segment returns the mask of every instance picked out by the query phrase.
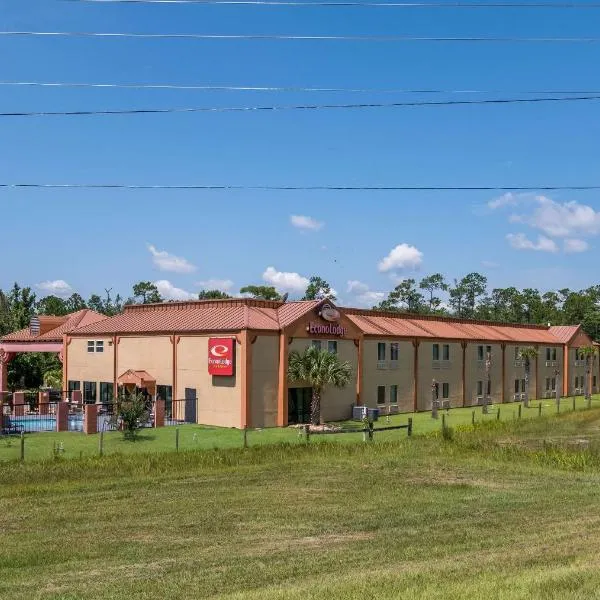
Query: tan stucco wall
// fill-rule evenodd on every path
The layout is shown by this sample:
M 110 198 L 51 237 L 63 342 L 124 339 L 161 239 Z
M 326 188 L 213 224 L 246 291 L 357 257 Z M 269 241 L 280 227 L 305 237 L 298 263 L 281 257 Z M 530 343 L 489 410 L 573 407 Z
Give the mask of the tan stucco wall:
M 108 343 L 112 341 L 112 337 L 95 337 L 93 338 L 72 338 L 68 346 L 67 355 L 67 376 L 68 380 L 78 381 L 107 382 L 113 383 L 114 347 Z M 104 351 L 101 353 L 88 353 L 87 348 L 88 339 L 93 341 L 100 340 L 104 341 Z
M 490 402 L 499 403 L 502 401 L 502 351 L 501 344 L 497 343 L 467 343 L 465 358 L 466 405 L 477 405 L 477 381 L 484 381 L 484 392 L 486 375 L 485 368 L 485 346 L 491 346 L 491 368 L 490 372 L 491 386 L 491 395 L 488 396 Z M 484 345 L 484 361 L 478 361 L 478 346 Z
M 371 407 L 384 407 L 390 404 L 390 386 L 398 385 L 398 405 L 400 412 L 412 411 L 413 401 L 413 387 L 414 355 L 412 341 L 397 341 L 399 345 L 398 368 L 390 368 L 390 344 L 397 340 L 380 339 L 364 339 L 363 346 L 362 366 L 363 370 L 362 404 Z M 386 343 L 386 368 L 378 369 L 378 343 Z M 386 386 L 386 401 L 384 405 L 377 405 L 377 386 Z
M 544 398 L 546 395 L 546 378 L 551 378 L 556 377 L 557 381 L 556 384 L 562 394 L 563 360 L 563 351 L 561 347 L 556 347 L 556 361 L 549 360 L 551 361 L 546 361 L 546 350 L 547 346 L 540 346 L 538 349 L 538 366 L 537 375 L 539 379 L 539 394 L 540 398 Z M 535 390 L 530 391 L 530 397 L 535 398 Z M 554 373 L 557 368 L 560 374 L 557 378 Z M 555 397 L 553 393 L 551 397 Z M 548 362 L 548 366 L 545 364 Z
M 418 410 L 431 410 L 432 394 L 432 382 L 434 378 L 439 385 L 439 401 L 443 401 L 443 383 L 449 383 L 449 398 L 451 407 L 462 406 L 462 348 L 459 342 L 446 342 L 442 340 L 425 341 L 421 340 L 419 347 L 418 378 L 418 393 L 417 404 Z M 440 347 L 440 361 L 433 361 L 433 346 L 436 342 Z M 444 343 L 449 345 L 449 361 L 442 360 Z
M 177 393 L 180 398 L 184 398 L 185 387 L 196 389 L 197 397 L 197 421 L 203 424 L 230 427 L 241 427 L 241 382 L 242 372 L 240 344 L 236 343 L 236 375 L 232 377 L 215 377 L 208 374 L 208 339 L 215 336 L 181 336 L 177 351 Z
M 323 393 L 321 410 L 323 420 L 328 421 L 344 420 L 351 417 L 352 410 L 352 406 L 356 404 L 356 390 L 358 359 L 358 349 L 352 340 L 338 339 L 338 355 L 340 360 L 350 362 L 352 369 L 352 377 L 350 383 L 344 389 L 337 389 L 333 387 L 326 387 Z M 296 351 L 303 352 L 311 343 L 311 339 L 294 338 L 289 347 L 290 352 Z M 289 382 L 289 387 L 305 387 L 305 384 Z M 321 338 L 326 344 L 326 338 Z
M 258 336 L 252 347 L 251 401 L 251 427 L 271 427 L 277 425 L 278 389 L 279 345 L 279 336 Z
M 145 370 L 156 379 L 156 385 L 172 385 L 172 344 L 169 336 L 123 337 L 119 340 L 117 359 L 117 377 L 129 370 Z

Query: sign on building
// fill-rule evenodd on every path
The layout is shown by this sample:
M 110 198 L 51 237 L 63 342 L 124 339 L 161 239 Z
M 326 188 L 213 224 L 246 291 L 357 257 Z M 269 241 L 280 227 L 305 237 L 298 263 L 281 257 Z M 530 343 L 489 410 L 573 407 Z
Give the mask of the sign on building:
M 208 343 L 208 374 L 216 376 L 233 376 L 235 372 L 235 338 L 209 338 Z

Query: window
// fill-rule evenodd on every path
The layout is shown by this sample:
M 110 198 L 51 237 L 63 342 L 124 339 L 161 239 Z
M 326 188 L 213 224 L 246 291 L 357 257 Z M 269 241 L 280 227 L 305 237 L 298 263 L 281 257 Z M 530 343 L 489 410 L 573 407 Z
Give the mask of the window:
M 386 344 L 383 342 L 379 342 L 377 346 L 377 353 L 378 361 L 385 361 L 386 357 Z
M 113 383 L 105 382 L 100 382 L 100 403 L 105 404 L 109 404 L 113 402 L 113 396 L 114 388 Z
M 172 414 L 172 386 L 164 385 L 156 385 L 156 395 L 157 399 L 161 399 L 165 401 L 165 415 L 171 418 Z
M 322 348 L 322 344 L 321 340 L 312 340 L 311 344 L 312 346 L 313 347 L 318 349 L 319 350 L 323 349 Z
M 551 381 L 551 389 L 552 391 L 556 391 L 556 378 L 552 378 Z
M 483 383 L 482 381 L 478 381 L 477 384 L 477 396 L 483 396 Z
M 554 347 L 550 350 L 552 350 L 551 355 L 551 359 L 552 361 L 556 361 L 557 359 L 557 349 L 558 348 Z
M 519 346 L 515 346 L 515 354 L 514 358 L 516 362 L 517 361 L 521 359 L 520 352 L 520 348 Z
M 524 393 L 525 391 L 525 379 L 521 379 L 521 392 Z
M 328 341 L 328 352 L 332 354 L 337 354 L 338 350 L 337 345 L 337 341 L 333 340 L 334 341 Z
M 576 389 L 579 388 L 579 378 L 577 375 L 575 378 L 575 384 L 574 384 Z
M 546 391 L 550 391 L 551 387 L 550 388 L 551 383 L 551 379 L 550 378 L 546 378 L 545 381 L 546 389 L 545 387 Z
M 486 360 L 488 356 L 489 355 L 491 359 L 492 347 L 489 345 L 487 345 L 486 348 L 486 358 L 485 356 Z
M 93 341 L 88 341 L 87 344 L 87 349 L 88 353 L 93 353 L 95 350 L 95 342 Z
M 399 344 L 396 342 L 390 344 L 390 360 L 395 361 L 397 361 L 399 357 Z
M 440 357 L 440 351 L 439 344 L 433 344 L 432 349 L 432 359 L 435 361 L 439 361 Z
M 550 347 L 546 347 L 546 361 L 550 361 L 551 359 L 551 349 Z
M 515 394 L 518 394 L 520 391 L 520 381 L 519 379 L 515 379 L 514 382 L 514 390 Z
M 377 404 L 385 404 L 385 386 L 377 386 Z
M 97 386 L 96 382 L 83 381 L 83 401 L 86 403 L 95 403 L 96 401 Z
M 592 386 L 595 388 L 597 385 L 597 376 L 595 375 L 593 375 Z
M 78 381 L 69 380 L 68 383 L 68 392 L 77 391 L 81 389 L 81 383 L 82 382 Z
M 99 353 L 103 352 L 104 348 L 104 342 L 102 341 L 96 341 L 95 344 L 95 350 L 98 354 Z
M 479 361 L 483 361 L 484 359 L 484 347 L 483 345 L 479 345 L 478 348 L 478 359 Z
M 394 405 L 398 403 L 398 386 L 396 385 L 391 385 L 390 388 L 390 404 L 394 404 Z
M 444 399 L 448 399 L 449 397 L 449 383 L 443 383 L 442 386 L 442 398 Z
M 491 395 L 492 391 L 491 390 L 491 380 L 490 378 L 487 382 L 487 391 L 486 393 L 488 396 Z
M 90 353 L 98 352 L 101 353 L 104 351 L 104 341 L 98 340 L 96 341 L 92 340 L 88 340 L 87 343 L 87 352 Z
M 448 361 L 450 358 L 450 348 L 449 344 L 445 344 L 443 345 L 443 349 L 442 356 L 443 360 Z

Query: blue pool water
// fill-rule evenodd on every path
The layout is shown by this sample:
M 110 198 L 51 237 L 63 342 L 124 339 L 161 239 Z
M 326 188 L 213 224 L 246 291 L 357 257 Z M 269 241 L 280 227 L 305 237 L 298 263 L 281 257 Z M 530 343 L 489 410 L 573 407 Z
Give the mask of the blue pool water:
M 45 431 L 56 431 L 56 418 L 52 416 L 41 417 L 36 415 L 26 415 L 24 416 L 10 417 L 10 425 L 26 432 Z M 76 415 L 68 417 L 68 427 L 70 431 L 83 431 L 83 420 L 82 416 Z

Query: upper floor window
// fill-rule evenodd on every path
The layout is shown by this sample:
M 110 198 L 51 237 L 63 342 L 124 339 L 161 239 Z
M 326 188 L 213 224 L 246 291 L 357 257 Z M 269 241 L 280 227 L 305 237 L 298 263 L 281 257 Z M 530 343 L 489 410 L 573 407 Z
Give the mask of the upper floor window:
M 312 340 L 312 346 L 320 351 L 322 348 L 322 344 L 321 340 Z
M 444 344 L 442 348 L 442 359 L 446 361 L 450 360 L 450 348 L 449 344 Z
M 515 346 L 515 357 L 514 355 L 515 360 L 520 360 L 521 358 L 520 352 L 520 348 L 519 346 Z
M 88 341 L 87 344 L 87 351 L 90 352 L 94 352 L 95 350 L 95 342 L 93 341 Z
M 395 361 L 397 361 L 399 357 L 399 344 L 396 342 L 390 344 L 390 360 Z
M 328 352 L 333 354 L 337 354 L 338 350 L 337 343 L 337 341 L 333 340 L 329 341 L 328 342 Z
M 98 352 L 101 353 L 104 351 L 104 341 L 99 340 L 93 341 L 95 340 L 88 340 L 87 345 L 87 349 L 88 353 Z
M 386 344 L 383 342 L 379 342 L 377 346 L 377 357 L 378 361 L 384 361 L 386 358 Z
M 432 358 L 435 362 L 440 360 L 440 349 L 439 344 L 433 344 L 432 347 Z
M 557 354 L 556 347 L 546 347 L 546 361 L 556 361 L 557 359 Z
M 484 359 L 484 347 L 483 345 L 479 345 L 478 348 L 478 359 L 479 361 L 483 361 Z

